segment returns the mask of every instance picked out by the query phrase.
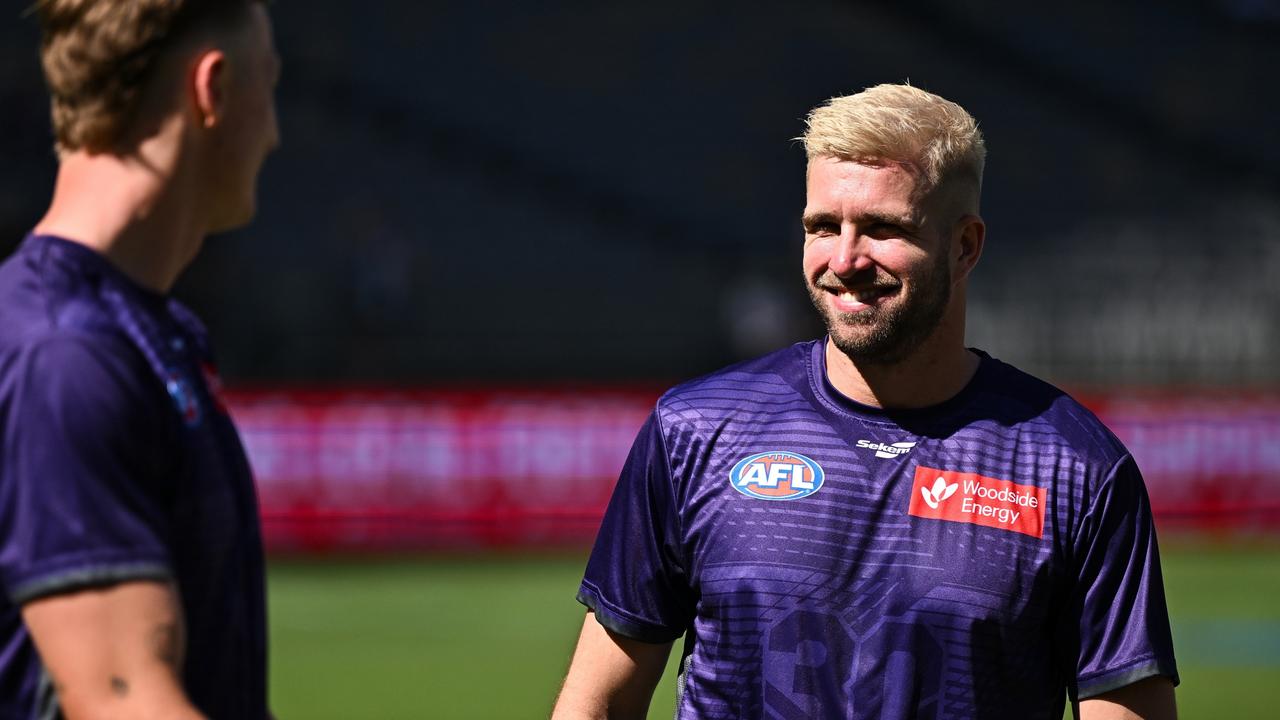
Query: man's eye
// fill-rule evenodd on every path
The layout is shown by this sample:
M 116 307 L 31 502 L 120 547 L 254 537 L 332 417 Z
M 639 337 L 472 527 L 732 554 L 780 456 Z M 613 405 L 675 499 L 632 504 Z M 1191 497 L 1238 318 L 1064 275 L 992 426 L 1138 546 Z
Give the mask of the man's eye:
M 839 234 L 839 228 L 833 223 L 815 223 L 817 224 L 810 225 L 808 230 L 809 234 L 816 235 Z
M 899 226 L 887 223 L 876 223 L 867 227 L 866 232 L 868 236 L 881 238 L 894 237 L 902 237 L 906 234 L 904 229 Z

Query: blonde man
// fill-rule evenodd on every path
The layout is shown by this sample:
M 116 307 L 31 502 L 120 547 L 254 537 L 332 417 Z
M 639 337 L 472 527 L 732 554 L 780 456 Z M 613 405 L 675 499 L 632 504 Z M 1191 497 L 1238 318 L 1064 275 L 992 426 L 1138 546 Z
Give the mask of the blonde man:
M 907 85 L 880 85 L 814 109 L 803 139 L 808 156 L 803 277 L 829 335 L 683 384 L 663 396 L 636 441 L 604 520 L 577 598 L 589 608 L 554 718 L 642 718 L 675 638 L 684 639 L 677 718 L 1061 718 L 1068 697 L 1082 718 L 1171 718 L 1177 679 L 1151 516 L 1141 477 L 1126 449 L 1089 412 L 1058 390 L 964 344 L 966 288 L 986 238 L 978 207 L 986 147 L 972 117 L 956 104 Z
M 278 139 L 272 91 L 280 68 L 265 7 L 249 0 L 42 0 L 35 6 L 43 31 L 42 52 L 60 164 L 50 208 L 14 255 L 0 266 L 0 579 L 0 718 L 266 718 L 266 636 L 262 551 L 252 479 L 234 429 L 216 397 L 207 338 L 197 319 L 167 294 L 209 233 L 243 224 L 254 214 L 256 174 Z

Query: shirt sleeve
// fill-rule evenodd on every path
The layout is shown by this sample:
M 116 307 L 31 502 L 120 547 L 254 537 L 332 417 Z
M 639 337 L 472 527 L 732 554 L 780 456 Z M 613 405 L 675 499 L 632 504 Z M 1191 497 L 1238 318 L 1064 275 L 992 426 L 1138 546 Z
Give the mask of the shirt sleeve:
M 1067 646 L 1075 649 L 1075 681 L 1071 689 L 1073 699 L 1086 699 L 1155 675 L 1168 676 L 1176 686 L 1178 680 L 1155 532 L 1148 496 L 1138 468 L 1127 454 L 1112 470 L 1088 514 L 1084 518 L 1075 543 L 1077 589 L 1074 605 L 1077 615 L 1066 620 L 1074 636 Z
M 693 617 L 693 603 L 682 558 L 678 515 L 660 423 L 655 413 L 649 417 L 634 443 L 605 514 L 577 598 L 593 610 L 600 624 L 621 635 L 646 642 L 668 642 L 680 637 Z
M 165 436 L 163 399 L 132 348 L 110 338 L 63 337 L 48 339 L 17 354 L 0 385 L 0 413 L 4 443 L 0 465 L 0 581 L 13 603 L 21 604 L 43 596 L 84 587 L 138 579 L 163 579 L 171 577 L 167 539 L 170 531 L 162 481 L 171 480 L 169 469 L 176 438 Z

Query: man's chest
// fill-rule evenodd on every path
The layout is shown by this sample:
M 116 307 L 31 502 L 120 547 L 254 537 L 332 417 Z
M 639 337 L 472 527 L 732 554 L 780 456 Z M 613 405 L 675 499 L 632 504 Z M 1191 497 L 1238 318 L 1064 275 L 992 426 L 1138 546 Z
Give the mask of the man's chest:
M 937 437 L 865 432 L 834 433 L 790 442 L 773 440 L 709 443 L 695 475 L 679 478 L 686 483 L 681 518 L 692 581 L 700 595 L 700 613 L 732 615 L 747 607 L 816 609 L 839 616 L 849 632 L 865 632 L 886 618 L 927 617 L 943 625 L 994 622 L 1002 626 L 1041 626 L 1051 610 L 1053 596 L 1066 575 L 1061 553 L 1055 549 L 1065 513 L 1057 512 L 1062 461 L 1051 445 L 1029 453 L 1024 439 L 977 434 Z

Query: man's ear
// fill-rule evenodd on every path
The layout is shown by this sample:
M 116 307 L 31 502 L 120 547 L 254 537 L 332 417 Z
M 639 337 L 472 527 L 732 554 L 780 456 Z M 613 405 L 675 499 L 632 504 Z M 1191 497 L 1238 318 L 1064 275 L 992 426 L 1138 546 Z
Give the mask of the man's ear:
M 197 57 L 191 82 L 195 110 L 201 127 L 208 129 L 216 126 L 222 121 L 226 108 L 227 95 L 226 91 L 227 75 L 225 54 L 221 50 L 211 49 L 203 52 Z
M 953 268 L 953 281 L 958 281 L 967 277 L 976 265 L 981 256 L 985 240 L 985 223 L 980 216 L 972 214 L 966 214 L 958 220 L 953 230 L 953 253 L 956 253 L 956 262 Z

